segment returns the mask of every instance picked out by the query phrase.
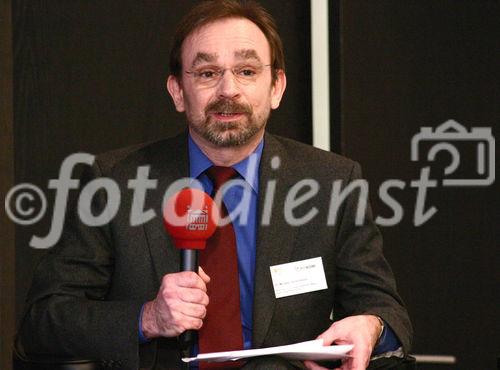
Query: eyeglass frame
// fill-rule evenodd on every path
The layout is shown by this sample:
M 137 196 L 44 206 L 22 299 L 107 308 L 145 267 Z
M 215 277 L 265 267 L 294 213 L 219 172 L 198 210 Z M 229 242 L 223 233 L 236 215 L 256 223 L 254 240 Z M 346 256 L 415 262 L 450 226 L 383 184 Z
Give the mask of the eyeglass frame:
M 213 79 L 213 85 L 211 81 L 205 81 L 205 86 L 203 82 L 197 82 L 200 86 L 209 87 L 215 87 L 222 79 L 226 71 L 230 70 L 233 75 L 240 84 L 246 85 L 254 81 L 242 82 L 239 78 L 237 74 L 239 69 L 243 70 L 246 68 L 251 67 L 247 64 L 233 67 L 222 68 L 214 66 L 201 66 L 198 70 L 184 71 L 187 74 L 194 77 L 196 83 L 196 79 L 200 77 L 196 76 L 197 73 L 201 74 L 202 72 L 198 71 L 205 68 L 208 69 L 213 68 L 215 73 L 219 75 Z M 259 70 L 256 74 L 257 78 L 265 67 L 272 67 L 272 64 L 261 64 L 258 66 Z

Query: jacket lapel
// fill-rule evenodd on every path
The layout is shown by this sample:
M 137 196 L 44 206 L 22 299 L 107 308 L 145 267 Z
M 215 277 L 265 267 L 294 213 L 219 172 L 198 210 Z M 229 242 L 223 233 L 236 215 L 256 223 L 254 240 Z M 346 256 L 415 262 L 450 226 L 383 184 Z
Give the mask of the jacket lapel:
M 144 225 L 144 228 L 151 257 L 159 285 L 163 276 L 167 273 L 179 271 L 180 267 L 180 253 L 175 247 L 170 237 L 166 232 L 163 226 L 163 200 L 166 192 L 171 184 L 178 180 L 189 176 L 188 150 L 187 143 L 187 134 L 183 133 L 174 138 L 165 140 L 157 143 L 151 147 L 145 156 L 145 164 L 150 166 L 150 179 L 154 179 L 158 180 L 156 190 L 149 192 L 145 204 L 145 209 L 152 209 L 156 212 L 156 217 Z
M 274 311 L 276 300 L 270 272 L 270 266 L 289 262 L 293 247 L 296 228 L 288 225 L 284 217 L 284 207 L 287 191 L 290 187 L 291 180 L 287 173 L 289 159 L 281 145 L 273 136 L 266 134 L 264 144 L 264 148 L 260 164 L 259 195 L 256 258 L 255 285 L 253 315 L 253 344 L 255 348 L 261 347 L 267 334 Z M 272 205 L 272 210 L 268 225 L 263 225 L 263 218 L 269 209 Z M 275 192 L 273 201 L 270 189 L 275 182 Z M 279 167 L 274 166 L 279 160 Z

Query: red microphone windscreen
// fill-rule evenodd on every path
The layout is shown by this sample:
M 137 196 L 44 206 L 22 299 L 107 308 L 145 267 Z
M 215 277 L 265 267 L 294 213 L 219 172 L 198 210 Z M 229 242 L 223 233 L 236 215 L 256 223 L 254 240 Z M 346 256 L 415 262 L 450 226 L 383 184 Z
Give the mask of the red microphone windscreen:
M 164 226 L 167 232 L 173 239 L 175 246 L 179 249 L 204 249 L 206 245 L 206 241 L 215 231 L 219 218 L 219 212 L 212 198 L 204 192 L 198 189 L 186 188 L 175 194 L 166 201 L 163 210 L 163 216 Z

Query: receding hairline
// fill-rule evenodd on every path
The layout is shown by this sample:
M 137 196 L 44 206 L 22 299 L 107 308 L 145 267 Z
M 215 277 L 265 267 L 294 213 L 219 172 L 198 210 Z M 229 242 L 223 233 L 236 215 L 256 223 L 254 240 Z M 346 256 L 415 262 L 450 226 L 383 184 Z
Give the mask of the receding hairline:
M 270 54 L 270 58 L 269 63 L 271 67 L 273 82 L 278 78 L 278 71 L 285 71 L 285 66 L 283 46 L 278 30 L 276 22 L 272 16 L 267 10 L 254 0 L 205 0 L 193 7 L 181 20 L 178 24 L 172 40 L 169 59 L 170 73 L 177 78 L 182 76 L 183 65 L 187 68 L 196 50 L 191 50 L 187 59 L 185 43 L 188 38 L 203 28 L 215 22 L 224 21 L 232 19 L 240 19 L 247 20 L 257 26 L 264 35 L 266 39 Z M 261 57 L 267 64 L 267 58 L 264 53 Z
M 229 17 L 218 19 L 202 25 L 191 31 L 184 39 L 182 43 L 180 52 L 181 56 L 181 61 L 184 62 L 182 55 L 185 50 L 185 46 L 189 39 L 201 31 L 201 30 L 217 23 L 224 22 L 230 20 L 240 20 L 247 21 L 254 25 L 258 31 L 262 34 L 266 43 L 270 58 L 272 59 L 272 49 L 268 38 L 259 26 L 259 25 L 252 21 L 252 20 L 245 17 L 233 16 L 229 16 Z M 234 56 L 238 59 L 254 59 L 262 63 L 263 61 L 254 48 L 243 48 L 234 52 Z M 203 61 L 210 63 L 215 62 L 218 57 L 217 53 L 209 53 L 202 51 L 197 52 L 191 64 L 191 68 Z

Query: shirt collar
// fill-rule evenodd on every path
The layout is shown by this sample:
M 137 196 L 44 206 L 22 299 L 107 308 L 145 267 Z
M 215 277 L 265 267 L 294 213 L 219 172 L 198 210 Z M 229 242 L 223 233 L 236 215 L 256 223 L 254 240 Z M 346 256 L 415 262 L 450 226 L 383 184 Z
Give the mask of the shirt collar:
M 252 154 L 232 166 L 238 173 L 252 188 L 258 194 L 258 170 L 262 154 L 264 140 L 262 139 Z M 212 161 L 206 156 L 192 139 L 190 135 L 188 135 L 188 149 L 189 153 L 190 175 L 191 178 L 197 178 L 210 167 L 214 165 Z

